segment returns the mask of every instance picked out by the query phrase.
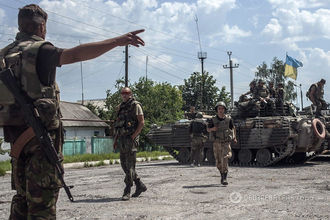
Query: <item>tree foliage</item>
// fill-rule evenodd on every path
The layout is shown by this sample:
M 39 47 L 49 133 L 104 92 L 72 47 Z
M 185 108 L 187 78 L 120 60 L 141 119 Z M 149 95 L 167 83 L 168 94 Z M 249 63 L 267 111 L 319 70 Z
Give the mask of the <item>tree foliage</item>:
M 224 101 L 228 105 L 230 102 L 230 96 L 225 87 L 222 87 L 221 90 L 216 86 L 216 79 L 206 71 L 202 76 L 199 72 L 195 72 L 191 74 L 190 78 L 184 80 L 184 84 L 179 87 L 182 92 L 182 96 L 184 103 L 183 109 L 187 111 L 189 110 L 190 106 L 195 106 L 199 110 L 209 110 L 214 108 L 215 104 L 219 101 Z
M 257 70 L 255 73 L 256 78 L 260 78 L 268 81 L 269 83 L 270 81 L 274 82 L 274 86 L 276 87 L 278 83 L 283 83 L 285 91 L 285 100 L 291 102 L 297 98 L 297 94 L 295 91 L 294 86 L 294 82 L 288 79 L 284 74 L 285 69 L 284 68 L 284 63 L 276 57 L 274 57 L 270 67 L 270 69 L 264 61 L 261 65 L 257 66 Z

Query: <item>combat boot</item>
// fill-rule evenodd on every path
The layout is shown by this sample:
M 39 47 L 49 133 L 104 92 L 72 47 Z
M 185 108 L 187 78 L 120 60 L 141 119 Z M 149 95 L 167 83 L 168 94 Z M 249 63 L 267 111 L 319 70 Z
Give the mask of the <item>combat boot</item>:
M 131 186 L 126 186 L 124 190 L 124 192 L 122 198 L 123 201 L 126 201 L 130 199 Z
M 224 185 L 228 185 L 227 178 L 227 172 L 223 173 L 223 179 L 222 184 Z
M 147 187 L 145 186 L 141 180 L 136 180 L 138 181 L 135 181 L 136 186 L 136 190 L 134 194 L 133 193 L 132 197 L 138 197 L 141 193 L 146 191 L 147 189 Z
M 221 184 L 225 185 L 224 184 L 224 173 L 220 173 L 221 175 Z

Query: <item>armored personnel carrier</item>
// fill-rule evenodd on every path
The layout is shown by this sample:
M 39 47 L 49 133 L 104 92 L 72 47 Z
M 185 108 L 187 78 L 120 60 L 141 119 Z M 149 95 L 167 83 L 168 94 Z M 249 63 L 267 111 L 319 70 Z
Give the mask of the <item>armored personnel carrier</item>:
M 236 144 L 232 143 L 232 151 L 233 155 L 230 161 L 230 164 L 246 166 L 270 166 L 282 162 L 299 163 L 304 162 L 316 155 L 323 153 L 327 149 L 326 138 L 327 128 L 329 132 L 330 121 L 325 128 L 324 121 L 307 115 L 296 116 L 294 112 L 290 107 L 290 104 L 285 104 L 283 108 L 271 115 L 264 109 L 257 110 L 252 108 L 245 112 L 240 109 L 236 106 L 231 113 L 236 128 L 238 141 Z M 154 126 L 149 133 L 148 136 L 155 144 L 163 146 L 176 159 L 181 163 L 188 163 L 190 160 L 190 143 L 191 141 L 189 133 L 190 120 L 184 119 L 173 124 L 169 124 L 160 127 Z M 214 157 L 211 140 L 207 140 L 205 144 L 204 154 L 205 162 L 214 163 Z M 207 117 L 203 119 L 207 122 Z

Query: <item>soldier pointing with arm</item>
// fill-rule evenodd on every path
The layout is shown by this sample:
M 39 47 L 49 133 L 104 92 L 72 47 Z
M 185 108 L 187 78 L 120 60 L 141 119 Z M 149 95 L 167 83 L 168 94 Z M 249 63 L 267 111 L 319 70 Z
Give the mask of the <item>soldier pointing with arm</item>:
M 59 90 L 55 81 L 56 67 L 63 65 L 95 58 L 118 46 L 132 45 L 137 47 L 144 45 L 144 41 L 137 35 L 145 30 L 134 31 L 121 36 L 97 42 L 84 44 L 70 49 L 64 49 L 53 46 L 50 42 L 45 41 L 48 14 L 37 5 L 31 4 L 25 6 L 19 10 L 18 19 L 18 31 L 15 41 L 0 51 L 0 71 L 11 69 L 27 99 L 32 102 L 40 119 L 44 122 L 44 127 L 52 139 L 56 151 L 62 158 L 63 131 L 59 106 Z M 4 126 L 4 132 L 5 140 L 11 143 L 11 150 L 13 174 L 13 183 L 16 193 L 12 199 L 10 219 L 56 219 L 56 204 L 61 183 L 55 168 L 46 157 L 43 148 L 27 123 L 23 119 L 23 115 L 13 96 L 9 93 L 4 84 L 0 82 L 0 90 L 2 98 L 0 100 L 0 126 Z

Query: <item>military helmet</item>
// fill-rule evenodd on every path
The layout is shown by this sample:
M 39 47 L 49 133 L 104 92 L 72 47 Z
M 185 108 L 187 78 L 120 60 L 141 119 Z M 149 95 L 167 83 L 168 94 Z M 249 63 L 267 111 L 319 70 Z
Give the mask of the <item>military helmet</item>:
M 196 114 L 196 118 L 203 118 L 203 113 L 201 112 L 199 112 Z
M 258 83 L 261 84 L 265 84 L 266 83 L 265 80 L 261 79 L 259 79 Z
M 217 111 L 218 106 L 222 106 L 226 109 L 224 110 L 227 110 L 227 108 L 226 104 L 222 101 L 221 101 L 217 103 L 215 107 L 215 111 Z

